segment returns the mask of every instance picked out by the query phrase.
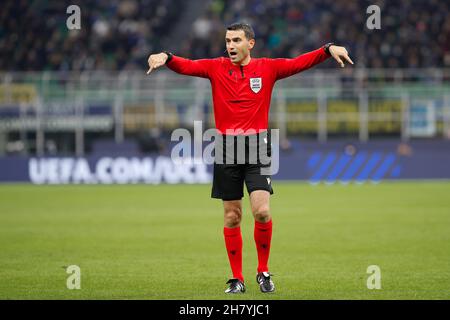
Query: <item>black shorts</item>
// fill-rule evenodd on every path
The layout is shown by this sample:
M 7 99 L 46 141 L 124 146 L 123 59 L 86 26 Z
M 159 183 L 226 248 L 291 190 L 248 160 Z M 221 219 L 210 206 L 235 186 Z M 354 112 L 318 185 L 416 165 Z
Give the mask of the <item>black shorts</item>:
M 244 181 L 247 188 L 248 194 L 256 190 L 264 190 L 273 195 L 273 190 L 271 180 L 271 176 L 268 168 L 270 168 L 271 152 L 270 136 L 267 132 L 252 136 L 245 137 L 245 158 L 239 162 L 237 159 L 237 154 L 236 139 L 233 140 L 234 153 L 230 158 L 226 151 L 226 146 L 230 147 L 230 142 L 223 143 L 223 156 L 219 155 L 222 161 L 218 161 L 216 148 L 216 161 L 214 164 L 213 181 L 211 197 L 226 200 L 241 200 L 244 194 Z M 259 157 L 260 146 L 265 144 L 266 148 L 262 152 L 266 154 L 263 160 Z M 256 156 L 256 161 L 250 156 L 251 152 L 256 152 L 258 156 Z M 257 145 L 255 148 L 250 147 L 251 141 L 256 141 Z M 251 140 L 251 137 L 256 137 L 256 140 Z

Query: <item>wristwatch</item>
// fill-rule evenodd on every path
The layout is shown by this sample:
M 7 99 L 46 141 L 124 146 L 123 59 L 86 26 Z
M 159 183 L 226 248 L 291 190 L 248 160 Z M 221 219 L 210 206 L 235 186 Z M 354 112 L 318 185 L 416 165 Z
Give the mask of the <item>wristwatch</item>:
M 167 51 L 163 51 L 166 55 L 167 53 L 168 59 L 167 57 L 166 63 L 167 63 L 173 58 L 173 54 L 171 52 Z
M 332 42 L 325 44 L 323 47 L 324 51 L 329 55 L 331 55 L 330 51 L 329 50 L 329 49 L 331 45 L 335 45 L 335 43 L 333 42 Z

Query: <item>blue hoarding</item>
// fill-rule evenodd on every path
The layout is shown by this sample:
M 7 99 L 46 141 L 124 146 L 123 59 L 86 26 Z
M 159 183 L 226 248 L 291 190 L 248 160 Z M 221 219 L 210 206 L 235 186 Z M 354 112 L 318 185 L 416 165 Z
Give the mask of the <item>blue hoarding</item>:
M 274 180 L 302 180 L 314 183 L 376 183 L 386 179 L 450 179 L 450 141 L 417 141 L 409 143 L 402 143 L 391 141 L 385 141 L 365 143 L 333 142 L 323 143 L 294 141 L 289 149 L 281 150 L 279 154 L 279 170 L 274 176 Z M 120 184 L 144 183 L 153 184 L 167 183 L 171 184 L 184 183 L 209 183 L 212 179 L 212 166 L 198 161 L 189 161 L 181 164 L 173 162 L 169 155 L 158 155 L 146 156 L 141 154 L 121 156 L 114 152 L 83 157 L 38 157 L 12 156 L 0 157 L 0 182 L 27 182 L 38 184 Z

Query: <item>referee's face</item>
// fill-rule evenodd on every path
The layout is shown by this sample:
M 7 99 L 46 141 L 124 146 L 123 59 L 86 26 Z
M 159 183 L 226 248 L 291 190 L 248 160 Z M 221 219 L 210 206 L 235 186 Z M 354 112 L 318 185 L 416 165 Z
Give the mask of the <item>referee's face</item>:
M 227 52 L 233 64 L 239 64 L 247 58 L 250 54 L 250 50 L 253 48 L 255 41 L 254 39 L 248 40 L 243 30 L 227 30 L 226 35 L 226 44 Z

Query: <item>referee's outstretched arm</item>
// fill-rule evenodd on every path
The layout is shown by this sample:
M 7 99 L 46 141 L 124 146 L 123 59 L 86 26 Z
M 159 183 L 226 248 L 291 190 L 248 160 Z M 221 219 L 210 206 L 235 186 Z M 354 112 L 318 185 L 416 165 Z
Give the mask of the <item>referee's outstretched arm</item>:
M 209 78 L 209 73 L 211 70 L 214 59 L 206 59 L 192 60 L 176 56 L 169 52 L 165 51 L 157 54 L 151 54 L 148 60 L 149 68 L 146 74 L 150 74 L 154 68 L 155 69 L 167 64 L 170 69 L 180 74 L 205 78 Z
M 345 47 L 339 46 L 329 43 L 318 49 L 313 51 L 302 54 L 294 58 L 282 58 L 268 59 L 276 73 L 276 80 L 280 80 L 306 70 L 324 61 L 330 57 L 332 57 L 338 62 L 341 67 L 344 67 L 344 61 L 353 64 L 353 61 L 351 60 Z

